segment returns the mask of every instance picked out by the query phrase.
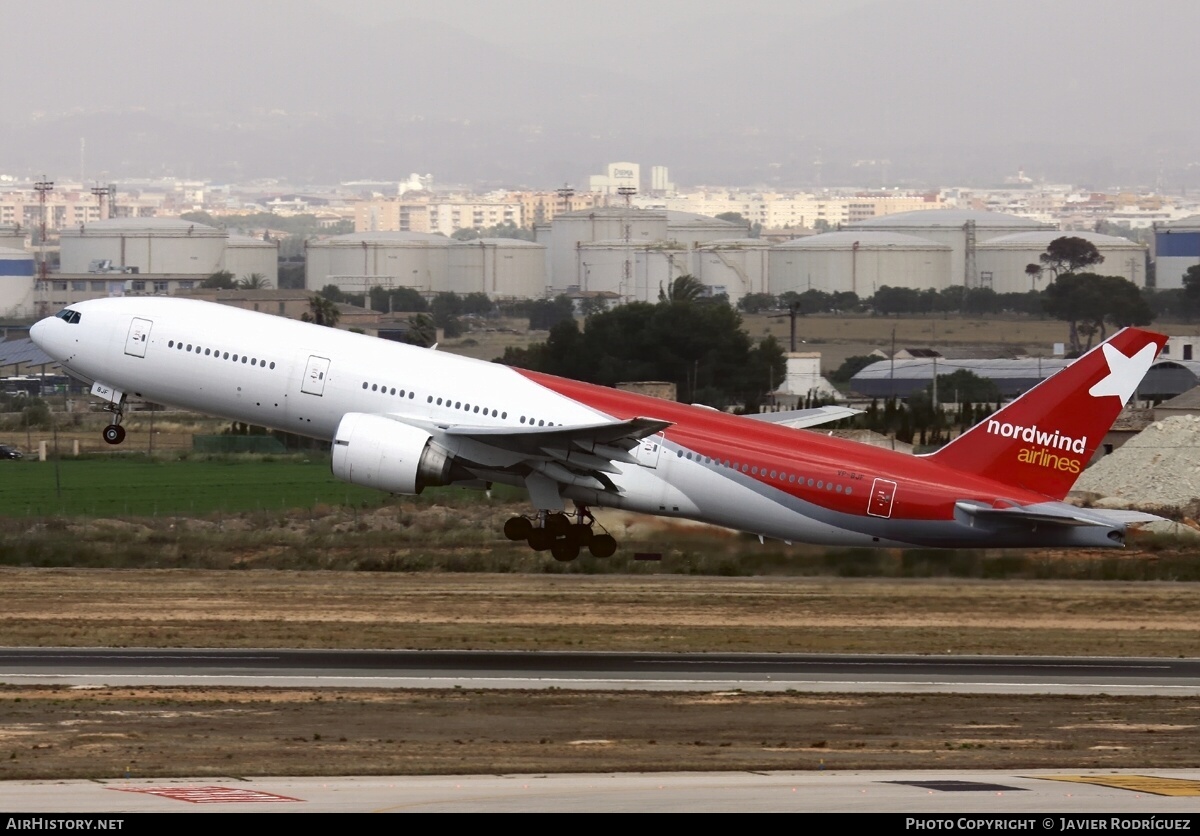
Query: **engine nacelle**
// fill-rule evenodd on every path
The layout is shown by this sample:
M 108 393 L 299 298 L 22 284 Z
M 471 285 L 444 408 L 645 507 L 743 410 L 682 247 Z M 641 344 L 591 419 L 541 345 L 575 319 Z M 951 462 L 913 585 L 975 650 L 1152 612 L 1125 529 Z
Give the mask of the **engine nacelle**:
M 425 487 L 449 484 L 453 458 L 450 452 L 432 440 L 430 433 L 402 422 L 389 419 L 384 416 L 349 412 L 341 420 L 335 434 L 332 456 L 332 471 L 336 478 L 358 485 L 400 494 L 419 494 Z

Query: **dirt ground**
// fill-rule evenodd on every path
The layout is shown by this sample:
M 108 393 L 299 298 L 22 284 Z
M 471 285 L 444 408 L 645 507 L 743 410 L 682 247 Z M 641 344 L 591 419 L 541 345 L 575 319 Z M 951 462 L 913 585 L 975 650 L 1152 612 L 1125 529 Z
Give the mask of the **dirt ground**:
M 1087 696 L 690 693 L 441 690 L 170 688 L 87 688 L 0 686 L 0 778 L 199 776 L 728 769 L 1011 768 L 1196 767 L 1200 761 L 1200 702 L 1192 698 Z M 497 575 L 244 570 L 0 570 L 0 645 L 256 646 L 828 651 L 958 653 L 1196 655 L 1200 590 L 1189 584 L 845 579 Z
M 1200 584 L 930 579 L 648 576 L 226 570 L 137 570 L 0 568 L 0 646 L 286 647 L 547 650 L 968 653 L 1042 655 L 1193 656 L 1200 645 Z
M 1200 740 L 1200 702 L 1184 698 L 796 694 L 509 691 L 424 691 L 232 689 L 56 689 L 0 687 L 0 779 L 207 776 L 721 770 L 1071 768 L 1195 768 Z

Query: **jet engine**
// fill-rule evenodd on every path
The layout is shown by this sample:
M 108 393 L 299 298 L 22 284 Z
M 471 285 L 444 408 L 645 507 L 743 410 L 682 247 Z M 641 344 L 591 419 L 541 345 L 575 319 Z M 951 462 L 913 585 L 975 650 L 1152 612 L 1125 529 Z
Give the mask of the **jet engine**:
M 450 484 L 453 454 L 433 440 L 431 434 L 417 427 L 379 415 L 348 412 L 341 420 L 335 433 L 332 457 L 332 471 L 335 477 L 354 484 L 399 494 L 420 494 L 425 487 Z

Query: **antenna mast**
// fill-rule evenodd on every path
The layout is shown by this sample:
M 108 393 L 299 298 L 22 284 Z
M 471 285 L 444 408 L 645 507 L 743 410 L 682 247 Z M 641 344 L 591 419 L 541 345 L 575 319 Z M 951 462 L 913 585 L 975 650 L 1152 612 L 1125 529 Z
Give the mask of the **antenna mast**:
M 47 227 L 47 218 L 46 203 L 48 193 L 53 190 L 54 183 L 46 179 L 44 174 L 42 178 L 34 184 L 34 188 L 38 192 L 40 209 L 39 236 L 39 279 L 44 289 L 48 274 L 48 267 L 46 251 Z

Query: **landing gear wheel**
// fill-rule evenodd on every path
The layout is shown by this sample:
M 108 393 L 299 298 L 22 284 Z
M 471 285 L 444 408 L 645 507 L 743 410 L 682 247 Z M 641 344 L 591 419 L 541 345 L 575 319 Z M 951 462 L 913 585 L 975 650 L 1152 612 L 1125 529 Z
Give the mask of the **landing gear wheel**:
M 126 436 L 126 431 L 121 425 L 110 425 L 105 427 L 102 434 L 105 442 L 111 445 L 116 445 L 122 443 Z
M 598 534 L 593 536 L 588 544 L 588 547 L 592 555 L 599 558 L 609 557 L 613 555 L 617 548 L 617 542 L 611 535 L 605 534 Z
M 554 513 L 547 515 L 545 521 L 545 528 L 552 536 L 557 537 L 565 535 L 570 528 L 571 524 L 569 519 L 564 513 Z
M 587 546 L 595 535 L 590 525 L 583 523 L 574 523 L 570 527 L 566 535 L 568 539 L 582 546 Z
M 555 560 L 561 562 L 569 562 L 574 560 L 578 557 L 580 550 L 579 544 L 569 539 L 560 539 L 555 541 L 551 547 L 551 553 Z
M 505 537 L 512 541 L 523 541 L 528 540 L 533 529 L 531 521 L 525 517 L 514 517 L 507 520 L 504 525 L 503 529 Z
M 554 537 L 544 528 L 532 528 L 528 538 L 529 545 L 536 551 L 544 551 L 551 548 L 554 543 Z

